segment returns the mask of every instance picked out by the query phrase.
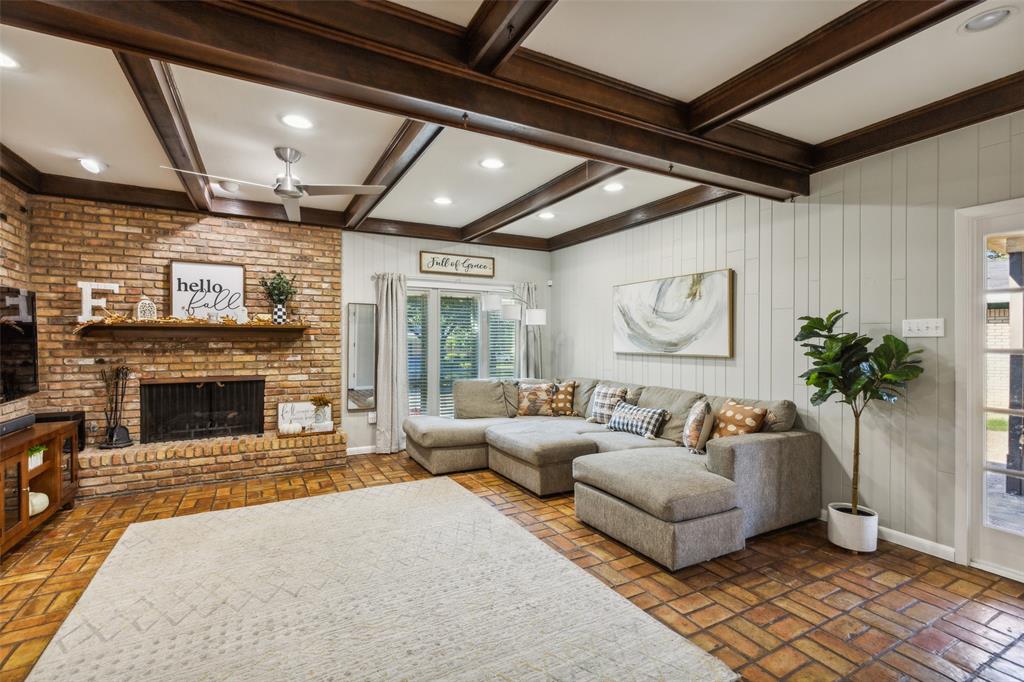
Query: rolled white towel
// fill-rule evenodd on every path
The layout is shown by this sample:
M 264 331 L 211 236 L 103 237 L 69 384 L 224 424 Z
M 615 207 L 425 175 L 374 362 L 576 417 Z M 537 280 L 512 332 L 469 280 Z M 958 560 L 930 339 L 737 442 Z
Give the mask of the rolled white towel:
M 46 510 L 49 505 L 49 498 L 45 493 L 37 492 L 29 492 L 29 513 L 31 517 Z

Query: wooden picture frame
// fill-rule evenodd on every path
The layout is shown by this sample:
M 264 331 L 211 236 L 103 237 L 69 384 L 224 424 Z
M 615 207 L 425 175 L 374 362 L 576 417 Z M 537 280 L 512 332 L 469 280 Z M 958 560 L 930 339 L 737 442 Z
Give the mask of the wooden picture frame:
M 245 296 L 246 274 L 244 265 L 207 261 L 173 260 L 168 266 L 167 316 L 185 319 L 192 316 L 204 319 L 212 312 L 218 312 L 222 316 L 234 316 L 237 310 L 245 306 Z M 192 288 L 197 281 L 199 288 Z
M 444 275 L 485 278 L 494 278 L 496 270 L 495 258 L 484 256 L 474 256 L 426 251 L 419 251 L 419 272 L 423 274 L 440 274 Z
M 619 354 L 653 355 L 679 357 L 733 358 L 735 354 L 735 271 L 729 268 L 658 278 L 613 286 L 613 352 Z M 696 285 L 700 286 L 703 278 L 714 275 L 708 295 L 719 297 L 690 312 L 666 316 L 661 314 L 667 307 L 691 294 L 695 278 L 700 277 Z M 694 334 L 704 334 L 703 340 Z M 712 352 L 720 347 L 723 352 Z

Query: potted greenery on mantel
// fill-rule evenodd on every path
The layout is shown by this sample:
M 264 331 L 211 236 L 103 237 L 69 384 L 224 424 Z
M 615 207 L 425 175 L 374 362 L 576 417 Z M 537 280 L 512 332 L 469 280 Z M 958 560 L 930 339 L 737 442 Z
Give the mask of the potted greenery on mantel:
M 276 324 L 285 324 L 287 320 L 286 304 L 297 292 L 294 283 L 295 277 L 288 278 L 285 274 L 279 271 L 269 280 L 261 278 L 259 282 L 268 301 L 273 304 L 272 320 Z
M 836 309 L 825 318 L 806 316 L 798 318 L 804 323 L 795 339 L 806 349 L 805 354 L 812 362 L 812 368 L 800 375 L 816 391 L 811 397 L 811 405 L 820 406 L 836 395 L 839 402 L 849 405 L 854 419 L 852 495 L 850 504 L 833 502 L 828 505 L 828 537 L 833 544 L 855 551 L 873 552 L 877 545 L 878 516 L 876 511 L 859 504 L 860 426 L 862 415 L 870 403 L 878 399 L 892 404 L 901 398 L 908 382 L 922 375 L 921 361 L 915 357 L 921 350 L 910 351 L 906 343 L 898 337 L 886 334 L 873 350 L 868 349 L 874 340 L 857 332 L 836 332 L 835 327 L 847 314 Z

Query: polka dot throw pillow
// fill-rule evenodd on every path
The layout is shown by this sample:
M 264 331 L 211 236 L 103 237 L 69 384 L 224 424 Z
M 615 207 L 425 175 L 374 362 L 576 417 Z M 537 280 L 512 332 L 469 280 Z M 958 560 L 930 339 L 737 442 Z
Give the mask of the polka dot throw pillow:
M 742 405 L 730 399 L 725 404 L 717 415 L 716 424 L 712 439 L 758 432 L 763 425 L 767 412 L 765 408 Z

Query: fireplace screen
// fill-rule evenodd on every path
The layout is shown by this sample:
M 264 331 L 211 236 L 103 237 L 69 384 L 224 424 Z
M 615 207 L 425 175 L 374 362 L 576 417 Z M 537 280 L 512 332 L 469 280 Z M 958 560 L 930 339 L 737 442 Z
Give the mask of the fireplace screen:
M 180 382 L 142 383 L 141 388 L 141 443 L 175 441 L 262 433 L 264 418 L 264 380 L 257 378 L 235 379 L 227 378 L 186 379 Z

